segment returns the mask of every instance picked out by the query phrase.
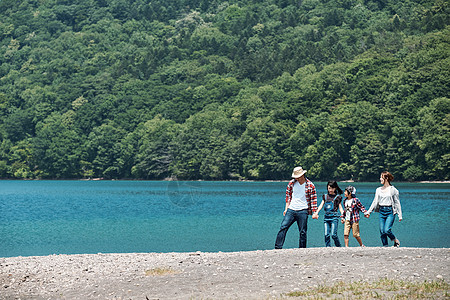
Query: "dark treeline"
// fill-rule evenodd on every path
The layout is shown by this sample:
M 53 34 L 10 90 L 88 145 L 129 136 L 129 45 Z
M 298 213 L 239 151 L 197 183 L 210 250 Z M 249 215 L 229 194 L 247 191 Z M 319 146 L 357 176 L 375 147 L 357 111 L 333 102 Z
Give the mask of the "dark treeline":
M 382 170 L 388 169 L 400 180 L 449 180 L 450 66 L 450 1 L 404 0 L 252 0 L 244 1 L 188 0 L 0 0 L 0 178 L 115 178 L 160 179 L 168 178 L 217 180 L 238 179 L 286 179 L 295 165 L 303 165 L 312 179 L 332 179 L 376 180 Z

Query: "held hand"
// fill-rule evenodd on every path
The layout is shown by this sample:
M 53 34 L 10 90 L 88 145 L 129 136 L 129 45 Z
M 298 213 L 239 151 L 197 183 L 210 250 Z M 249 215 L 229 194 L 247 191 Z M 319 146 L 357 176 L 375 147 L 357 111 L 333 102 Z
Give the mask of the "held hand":
M 318 219 L 318 213 L 317 212 L 313 214 L 312 217 L 314 219 Z

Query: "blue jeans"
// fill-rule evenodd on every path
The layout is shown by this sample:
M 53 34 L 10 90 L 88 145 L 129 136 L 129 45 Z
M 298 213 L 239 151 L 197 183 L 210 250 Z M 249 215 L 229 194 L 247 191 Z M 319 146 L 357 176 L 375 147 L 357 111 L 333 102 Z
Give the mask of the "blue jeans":
M 395 220 L 395 215 L 393 214 L 393 210 L 391 206 L 380 206 L 379 212 L 380 216 L 380 220 L 379 225 L 380 223 L 380 229 L 381 239 L 383 246 L 388 246 L 388 242 L 387 238 L 388 236 L 391 240 L 395 240 L 395 236 L 392 232 L 392 227 Z
M 341 246 L 337 233 L 338 224 L 339 218 L 337 217 L 325 217 L 324 220 L 325 246 L 327 247 L 331 247 L 330 239 L 330 235 L 333 240 L 336 247 L 341 247 Z
M 286 234 L 291 225 L 296 221 L 297 223 L 300 235 L 299 238 L 299 248 L 306 248 L 307 236 L 307 229 L 308 211 L 307 209 L 296 211 L 288 209 L 285 215 L 281 224 L 280 229 L 277 235 L 275 246 L 275 249 L 282 249 L 285 240 Z

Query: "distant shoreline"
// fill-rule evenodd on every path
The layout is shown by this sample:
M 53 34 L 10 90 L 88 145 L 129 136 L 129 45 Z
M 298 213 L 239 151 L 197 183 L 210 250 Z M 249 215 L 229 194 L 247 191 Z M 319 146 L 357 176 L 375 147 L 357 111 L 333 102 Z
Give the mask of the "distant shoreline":
M 150 182 L 163 181 L 171 182 L 170 181 L 196 182 L 262 182 L 260 183 L 269 182 L 289 182 L 290 178 L 283 180 L 248 180 L 250 179 L 242 180 L 205 180 L 201 179 L 195 180 L 186 180 L 162 179 L 155 180 L 151 179 L 113 179 L 95 178 L 85 179 L 87 178 L 77 179 L 19 179 L 5 178 L 1 178 L 0 181 L 54 181 L 146 181 Z M 444 180 L 440 181 L 436 180 L 426 180 L 422 181 L 396 181 L 392 184 L 399 183 L 442 183 L 449 184 L 450 180 Z M 378 181 L 365 181 L 343 180 L 337 180 L 337 182 L 348 183 L 378 183 Z M 312 181 L 321 182 L 325 182 L 327 181 L 311 179 Z
M 450 183 L 450 181 L 419 181 L 416 183 Z

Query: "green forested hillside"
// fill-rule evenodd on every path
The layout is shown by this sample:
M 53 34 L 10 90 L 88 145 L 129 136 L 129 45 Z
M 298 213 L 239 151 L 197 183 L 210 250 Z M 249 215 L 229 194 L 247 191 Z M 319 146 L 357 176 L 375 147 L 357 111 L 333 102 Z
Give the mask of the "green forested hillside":
M 390 170 L 399 180 L 450 180 L 449 164 L 450 160 L 450 4 L 443 0 L 229 0 L 0 0 L 0 178 L 117 178 L 160 179 L 171 177 L 182 179 L 286 179 L 295 165 L 302 165 L 313 179 L 334 179 L 375 180 L 383 169 Z

